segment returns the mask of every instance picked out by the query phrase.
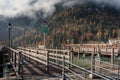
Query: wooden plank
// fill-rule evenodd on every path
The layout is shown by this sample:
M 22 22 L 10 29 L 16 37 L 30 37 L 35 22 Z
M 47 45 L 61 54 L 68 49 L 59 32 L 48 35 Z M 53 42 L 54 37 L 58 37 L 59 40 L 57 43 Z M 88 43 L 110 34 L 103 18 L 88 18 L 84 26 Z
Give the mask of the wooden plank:
M 54 56 L 59 57 L 63 57 L 63 54 L 61 54 L 49 53 L 49 56 Z M 67 55 L 65 55 L 65 58 L 71 58 Z
M 24 52 L 24 53 L 29 55 L 30 56 L 37 58 L 43 59 L 46 60 L 47 58 L 47 56 L 43 55 L 35 54 L 31 54 L 28 52 Z
M 63 58 L 57 58 L 50 56 L 49 58 L 60 61 L 63 61 Z M 65 60 L 65 62 L 69 63 L 69 60 Z
M 45 54 L 49 51 L 42 51 L 38 50 L 38 53 L 41 53 Z
M 63 52 L 69 52 L 69 50 L 65 50 L 53 49 L 47 49 L 47 51 L 52 51 Z
M 111 57 L 111 68 L 113 68 L 113 64 L 112 66 L 114 59 L 114 48 L 112 48 Z
M 20 51 L 10 48 L 10 50 L 18 54 L 19 52 Z
M 47 56 L 45 55 L 38 54 L 31 52 L 20 50 L 22 53 L 23 51 L 23 53 L 35 58 L 39 58 L 45 60 L 47 59 Z
M 32 59 L 36 61 L 44 64 L 47 65 L 47 62 L 42 61 L 36 58 L 30 56 L 26 54 L 23 54 L 23 55 Z

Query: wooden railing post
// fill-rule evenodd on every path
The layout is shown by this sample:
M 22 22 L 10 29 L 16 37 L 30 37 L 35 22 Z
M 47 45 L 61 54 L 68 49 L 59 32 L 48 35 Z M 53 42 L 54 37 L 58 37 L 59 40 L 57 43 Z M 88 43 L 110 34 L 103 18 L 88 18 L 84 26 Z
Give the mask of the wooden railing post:
M 80 47 L 78 50 L 78 60 L 80 60 Z
M 23 62 L 24 64 L 23 60 L 24 56 L 21 54 L 21 65 L 20 63 L 21 67 L 21 76 L 23 80 Z
M 57 46 L 56 48 L 56 53 L 55 51 L 56 55 L 56 63 L 58 63 L 57 56 L 58 52 L 57 51 Z
M 114 56 L 114 48 L 112 48 L 111 57 L 111 68 L 113 68 Z
M 10 51 L 11 56 L 12 60 L 13 63 L 13 56 L 14 58 L 13 53 L 13 51 Z
M 46 56 L 47 57 L 46 64 L 46 71 L 49 71 L 49 51 L 47 51 Z
M 87 51 L 89 52 L 89 47 L 87 47 Z
M 14 61 L 15 63 L 14 64 L 16 69 L 16 55 L 17 53 L 15 51 L 14 55 L 15 53 L 15 57 Z
M 19 55 L 18 63 L 18 74 L 22 73 L 21 72 L 20 68 L 21 70 L 21 52 L 19 52 L 19 53 L 18 57 Z
M 106 47 L 106 55 L 108 51 Z
M 65 52 L 63 52 L 63 69 L 62 76 L 63 80 L 66 80 L 65 75 Z
M 23 80 L 23 56 L 21 52 L 19 52 L 19 56 L 18 63 L 18 74 L 21 75 L 21 76 Z
M 70 52 L 70 63 L 73 63 L 73 48 Z M 72 66 L 73 65 L 69 66 L 72 67 Z
M 101 58 L 99 52 L 95 58 L 95 71 L 100 72 L 100 64 Z
M 71 63 L 71 52 L 69 50 L 68 55 L 69 59 L 68 60 L 69 64 L 68 62 L 68 68 L 70 68 L 71 67 L 69 63 Z
M 91 71 L 92 73 L 95 68 L 95 48 L 93 48 L 93 52 L 91 56 Z
M 36 50 L 37 56 L 39 54 L 38 50 L 37 52 Z M 38 65 L 39 64 L 36 60 L 36 65 Z
M 54 50 L 53 52 L 54 56 L 55 59 L 56 58 L 56 54 Z M 56 61 L 54 58 L 54 64 Z

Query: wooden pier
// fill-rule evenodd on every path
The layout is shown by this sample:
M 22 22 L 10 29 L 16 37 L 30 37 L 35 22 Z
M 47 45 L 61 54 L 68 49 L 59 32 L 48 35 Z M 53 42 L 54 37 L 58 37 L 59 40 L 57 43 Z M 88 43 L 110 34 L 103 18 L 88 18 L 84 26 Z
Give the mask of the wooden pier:
M 44 49 L 19 47 L 17 49 L 9 48 L 8 47 L 10 58 L 10 63 L 13 67 L 15 74 L 16 75 L 12 77 L 24 79 L 28 80 L 26 79 L 32 80 L 31 78 L 44 80 L 45 79 L 51 79 L 51 78 L 56 80 L 56 79 L 60 80 L 65 78 L 68 80 L 85 80 L 85 79 L 89 80 L 89 75 L 91 74 L 94 76 L 103 80 L 114 80 L 118 79 L 118 72 L 119 70 L 118 65 L 114 64 L 113 63 L 114 58 L 115 57 L 111 56 L 111 63 L 105 62 L 100 60 L 100 59 L 91 57 L 91 60 L 89 60 L 91 64 L 91 69 L 87 69 L 83 67 L 77 65 L 73 63 L 73 52 L 78 52 L 78 54 L 83 54 L 83 51 L 82 51 L 84 48 L 84 54 L 92 54 L 90 55 L 98 54 L 99 50 L 98 46 L 97 49 L 93 48 L 91 49 L 87 47 L 84 46 L 84 47 L 70 45 L 66 47 L 71 47 L 74 49 L 72 50 L 67 50 L 69 49 L 64 50 L 54 49 Z M 111 55 L 117 55 L 116 50 L 114 50 L 118 48 L 112 48 L 112 50 L 109 48 L 107 48 L 107 52 L 105 48 L 105 53 L 107 54 L 111 53 Z M 8 76 L 8 80 L 11 78 L 11 76 Z M 101 47 L 101 52 L 102 54 L 102 50 L 104 52 Z M 94 80 L 94 77 L 91 78 Z M 109 51 L 110 50 L 112 51 Z M 108 66 L 105 66 L 106 65 Z
M 73 50 L 75 52 L 79 53 L 92 54 L 97 54 L 99 52 L 102 54 L 100 55 L 105 55 L 112 56 L 114 54 L 116 57 L 118 55 L 119 47 L 112 46 L 104 44 L 69 44 L 65 46 L 68 47 L 68 48 Z

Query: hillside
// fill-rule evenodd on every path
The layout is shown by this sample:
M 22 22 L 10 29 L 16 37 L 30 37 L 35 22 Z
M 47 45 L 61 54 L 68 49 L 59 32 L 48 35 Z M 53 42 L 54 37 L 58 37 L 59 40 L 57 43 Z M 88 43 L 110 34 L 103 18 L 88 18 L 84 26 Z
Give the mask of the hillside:
M 50 46 L 48 47 L 60 47 L 62 42 L 63 47 L 67 42 L 68 39 L 69 41 L 69 43 L 76 43 L 74 44 L 83 43 L 94 43 L 99 41 L 102 42 L 106 42 L 110 39 L 116 39 L 120 38 L 120 10 L 115 10 L 117 9 L 106 6 L 101 6 L 93 4 L 91 5 L 85 4 L 87 5 L 76 6 L 68 8 L 69 7 L 59 8 L 54 14 L 48 21 L 49 25 L 49 31 L 46 36 L 46 44 Z M 43 37 L 37 35 L 40 35 L 38 34 L 32 34 L 32 37 L 30 37 L 29 33 L 30 34 L 31 34 L 28 30 L 29 34 L 27 35 L 29 39 L 26 38 L 26 41 L 25 38 L 26 46 L 28 42 L 32 44 L 33 44 L 36 42 L 42 44 L 43 44 Z M 34 27 L 37 29 L 35 32 L 39 33 L 38 28 L 39 27 Z M 35 40 L 30 40 L 33 39 Z

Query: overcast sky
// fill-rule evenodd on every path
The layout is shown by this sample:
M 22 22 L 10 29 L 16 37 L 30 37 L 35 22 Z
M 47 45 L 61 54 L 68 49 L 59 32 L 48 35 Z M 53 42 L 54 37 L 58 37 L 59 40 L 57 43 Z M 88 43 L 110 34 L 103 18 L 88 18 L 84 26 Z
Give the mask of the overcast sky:
M 35 17 L 35 12 L 40 11 L 44 12 L 45 13 L 44 16 L 49 15 L 51 15 L 55 10 L 55 4 L 59 3 L 61 0 L 0 0 L 0 15 L 7 17 L 12 17 L 24 15 L 23 16 Z
M 83 3 L 87 1 L 90 1 L 98 3 L 106 3 L 104 4 L 109 5 L 115 7 L 119 9 L 120 7 L 120 0 L 72 0 L 74 1 L 68 0 L 0 0 L 0 16 L 8 17 L 12 18 L 11 17 L 21 16 L 21 15 L 30 17 L 34 17 L 32 18 L 36 17 L 35 13 L 37 12 L 41 12 L 44 13 L 44 17 L 50 16 L 55 10 L 56 10 L 55 5 L 64 1 L 66 2 L 62 5 L 67 6 L 65 5 L 69 6 L 72 5 L 79 4 Z

